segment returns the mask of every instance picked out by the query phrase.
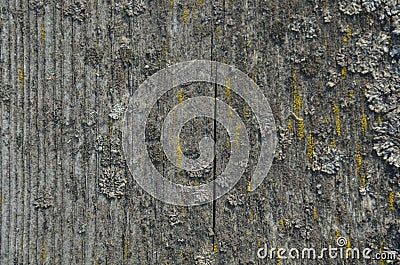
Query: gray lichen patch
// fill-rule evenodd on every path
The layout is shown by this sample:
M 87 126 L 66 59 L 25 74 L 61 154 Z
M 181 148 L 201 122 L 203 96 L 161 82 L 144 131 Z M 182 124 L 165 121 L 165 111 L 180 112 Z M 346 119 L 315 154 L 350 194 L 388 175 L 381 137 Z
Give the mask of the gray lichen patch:
M 87 11 L 87 5 L 86 1 L 74 1 L 66 7 L 64 15 L 72 17 L 73 20 L 81 22 L 85 21 L 89 16 L 89 14 Z
M 306 46 L 301 43 L 297 43 L 289 48 L 289 60 L 293 63 L 297 65 L 300 73 L 301 73 L 306 77 L 315 77 L 319 75 L 323 66 L 324 57 L 326 53 L 324 46 L 317 43 L 313 43 L 307 46 Z
M 327 82 L 325 83 L 326 87 L 331 88 L 335 87 L 340 81 L 340 77 L 338 73 L 333 69 L 329 69 L 326 75 Z
M 99 49 L 95 47 L 89 47 L 91 48 L 87 48 L 85 56 L 85 63 L 89 65 L 94 68 L 95 68 L 99 67 L 103 57 L 103 52 Z
M 100 159 L 101 173 L 99 177 L 99 189 L 100 193 L 104 194 L 107 198 L 112 199 L 120 198 L 124 195 L 127 182 L 127 178 L 126 163 L 122 155 L 121 132 L 115 129 L 112 135 L 107 134 L 101 135 L 96 139 L 95 149 L 100 154 Z
M 49 192 L 45 191 L 40 194 L 37 195 L 34 200 L 33 205 L 36 209 L 46 209 L 53 206 L 54 203 L 53 202 L 54 198 L 53 197 Z
M 289 28 L 291 31 L 299 33 L 307 39 L 312 39 L 317 38 L 320 31 L 317 21 L 315 17 L 306 17 L 295 15 L 297 16 L 293 16 L 292 21 L 289 25 Z
M 278 160 L 282 161 L 286 159 L 286 156 L 290 146 L 292 142 L 290 131 L 286 128 L 279 126 L 278 129 L 278 142 L 277 147 L 275 151 L 275 156 Z
M 370 109 L 378 114 L 378 120 L 374 123 L 373 128 L 376 133 L 373 147 L 377 154 L 390 164 L 396 167 L 400 167 L 400 80 L 398 72 L 383 71 L 374 75 L 374 82 L 366 85 L 367 89 L 365 95 L 368 101 Z
M 390 41 L 390 37 L 387 33 L 383 32 L 375 33 L 369 32 L 360 36 L 354 45 L 351 44 L 347 45 L 341 49 L 336 56 L 336 63 L 342 67 L 346 67 L 347 70 L 352 72 L 357 73 L 365 74 L 370 73 L 377 69 L 382 62 L 389 54 Z
M 368 12 L 373 12 L 379 8 L 381 6 L 382 2 L 381 0 L 361 0 L 363 8 Z
M 126 174 L 125 170 L 119 167 L 114 166 L 110 166 L 110 167 L 103 169 L 102 175 L 100 176 L 99 180 L 99 184 L 100 192 L 107 196 L 108 198 L 113 199 L 119 198 L 123 196 L 124 194 L 127 181 Z
M 245 200 L 244 196 L 240 195 L 241 196 L 237 195 L 231 194 L 227 196 L 226 202 L 229 207 L 232 207 L 243 206 Z
M 361 0 L 355 0 L 357 1 L 351 0 L 349 1 L 347 0 L 343 1 L 339 1 L 339 10 L 343 12 L 344 14 L 349 15 L 353 15 L 358 14 L 361 12 L 362 8 L 360 1 Z
M 198 255 L 195 256 L 194 259 L 196 265 L 211 265 L 215 264 L 215 258 L 213 254 L 211 252 L 207 251 L 202 251 L 202 253 Z
M 122 38 L 120 42 L 120 46 L 118 52 L 118 58 L 122 63 L 125 67 L 128 66 L 132 65 L 134 61 L 134 52 L 132 46 L 130 42 L 127 38 Z
M 337 174 L 340 169 L 343 162 L 344 153 L 337 148 L 331 145 L 328 145 L 324 147 L 320 144 L 315 144 L 315 151 L 313 157 L 312 170 L 324 173 L 331 175 Z
M 116 2 L 114 7 L 116 11 L 122 12 L 125 15 L 129 17 L 137 16 L 144 13 L 146 10 L 146 6 L 145 1 L 141 0 L 124 0 L 120 2 Z
M 124 113 L 125 109 L 123 105 L 121 104 L 116 104 L 113 108 L 109 114 L 109 117 L 114 120 L 119 120 Z
M 381 0 L 342 0 L 344 1 L 339 1 L 339 10 L 343 12 L 344 14 L 349 15 L 355 15 L 360 13 L 365 10 L 365 11 L 369 13 L 375 11 L 381 6 L 382 2 Z
M 10 92 L 11 90 L 9 86 L 7 85 L 0 85 L 0 101 L 4 102 L 5 103 L 10 101 L 11 92 Z
M 43 14 L 43 10 L 46 5 L 51 1 L 48 0 L 35 0 L 31 2 L 30 3 L 30 7 L 33 11 L 34 10 L 38 11 L 38 14 Z
M 166 218 L 171 226 L 179 225 L 183 223 L 184 221 L 185 216 L 185 212 L 181 210 L 178 209 L 178 207 L 174 207 L 170 213 L 166 214 Z

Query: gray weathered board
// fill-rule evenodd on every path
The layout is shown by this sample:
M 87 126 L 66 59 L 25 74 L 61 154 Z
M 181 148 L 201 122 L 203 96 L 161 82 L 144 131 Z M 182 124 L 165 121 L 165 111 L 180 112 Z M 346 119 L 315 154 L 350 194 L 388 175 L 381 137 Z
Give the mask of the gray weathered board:
M 1 160 L 0 205 L 1 209 L 0 264 L 344 264 L 385 264 L 381 259 L 376 261 L 336 259 L 307 260 L 259 259 L 256 252 L 262 246 L 293 248 L 336 246 L 337 237 L 346 237 L 349 247 L 372 248 L 376 252 L 400 249 L 399 205 L 400 201 L 400 78 L 398 74 L 400 50 L 400 3 L 395 0 L 285 0 L 281 1 L 231 0 L 210 1 L 70 0 L 0 0 L 0 67 L 0 110 Z M 171 89 L 153 108 L 148 127 L 148 149 L 154 163 L 162 173 L 176 170 L 162 153 L 157 136 L 163 119 L 170 109 L 182 100 L 198 95 L 218 96 L 233 106 L 249 126 L 248 131 L 254 143 L 248 171 L 229 193 L 213 203 L 192 207 L 173 206 L 154 199 L 139 187 L 127 169 L 121 147 L 121 130 L 124 109 L 131 95 L 146 78 L 159 70 L 175 63 L 196 59 L 219 61 L 237 67 L 256 82 L 269 100 L 277 124 L 279 141 L 273 165 L 262 185 L 254 192 L 248 193 L 251 168 L 257 158 L 257 127 L 246 104 L 227 88 L 195 83 Z M 226 132 L 210 119 L 195 119 L 182 129 L 182 144 L 187 156 L 196 157 L 198 141 L 207 133 L 217 140 L 217 160 L 209 171 L 193 177 L 178 171 L 175 182 L 196 184 L 217 176 L 229 159 Z

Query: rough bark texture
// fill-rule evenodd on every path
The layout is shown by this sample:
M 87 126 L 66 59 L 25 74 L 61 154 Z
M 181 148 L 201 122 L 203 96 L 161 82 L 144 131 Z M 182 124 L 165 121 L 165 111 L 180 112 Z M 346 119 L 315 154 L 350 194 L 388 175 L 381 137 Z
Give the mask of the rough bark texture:
M 0 203 L 1 211 L 0 264 L 284 264 L 384 264 L 381 260 L 304 260 L 258 259 L 257 250 L 262 246 L 291 248 L 335 246 L 337 237 L 345 237 L 351 247 L 372 248 L 375 252 L 400 249 L 399 205 L 400 201 L 400 132 L 399 37 L 400 5 L 397 1 L 353 0 L 327 1 L 317 0 L 253 1 L 179 1 L 104 0 L 73 1 L 51 0 L 0 0 L 0 66 L 0 106 L 1 164 Z M 213 60 L 233 65 L 244 72 L 258 84 L 268 99 L 276 120 L 279 140 L 274 163 L 263 184 L 253 193 L 247 193 L 251 169 L 257 158 L 257 144 L 252 147 L 250 168 L 232 191 L 214 203 L 193 207 L 172 206 L 152 198 L 135 183 L 126 166 L 121 146 L 122 114 L 130 96 L 147 77 L 168 65 L 194 59 Z M 217 96 L 234 106 L 246 121 L 250 136 L 257 132 L 257 124 L 252 123 L 251 112 L 234 92 L 207 84 L 191 84 L 173 89 L 154 106 L 148 125 L 148 150 L 161 173 L 176 169 L 164 157 L 156 136 L 168 111 L 182 100 L 198 95 Z M 182 143 L 186 155 L 195 157 L 198 151 L 196 144 L 206 130 L 217 140 L 217 160 L 212 169 L 199 177 L 188 179 L 184 172 L 178 172 L 176 182 L 187 183 L 206 182 L 225 167 L 228 158 L 227 135 L 219 124 L 207 119 L 194 119 L 182 131 Z

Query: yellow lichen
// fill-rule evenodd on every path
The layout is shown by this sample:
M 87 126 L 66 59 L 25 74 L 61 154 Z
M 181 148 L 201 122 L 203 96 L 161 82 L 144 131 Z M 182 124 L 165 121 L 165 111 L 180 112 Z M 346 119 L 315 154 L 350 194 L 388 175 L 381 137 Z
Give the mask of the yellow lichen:
M 340 110 L 337 104 L 334 101 L 333 106 L 333 110 L 335 121 L 336 132 L 338 136 L 341 136 L 341 127 L 340 114 Z
M 297 79 L 297 70 L 295 69 L 292 73 L 292 79 L 295 80 Z
M 288 129 L 291 130 L 293 126 L 292 121 L 290 118 L 288 121 Z
M 251 189 L 251 181 L 249 180 L 247 184 L 247 190 L 246 188 L 248 195 L 250 195 Z
M 285 222 L 282 216 L 279 221 L 279 224 L 281 228 L 283 228 L 285 224 Z
M 381 245 L 379 251 L 380 253 L 384 252 L 383 244 L 382 240 L 380 243 Z M 381 255 L 380 260 L 381 265 L 384 265 L 385 263 L 385 261 L 382 257 Z
M 172 0 L 169 2 L 171 8 L 175 7 L 174 6 L 174 1 Z
M 127 260 L 129 247 L 129 238 L 127 235 L 125 238 L 124 250 L 123 255 L 123 259 L 126 260 Z
M 183 12 L 183 20 L 184 24 L 186 24 L 188 20 L 189 11 L 187 7 L 185 5 Z
M 113 123 L 111 119 L 109 122 L 109 136 L 112 136 L 113 134 Z
M 342 40 L 346 43 L 351 36 L 352 32 L 351 28 L 349 27 L 347 30 L 346 34 L 344 35 Z
M 313 213 L 313 217 L 315 221 L 317 218 L 317 206 L 314 206 Z
M 297 117 L 300 116 L 301 106 L 302 102 L 300 94 L 298 90 L 297 81 L 297 72 L 295 69 L 292 74 L 293 97 L 293 113 L 296 118 L 297 116 L 296 120 L 298 121 L 298 133 L 300 140 L 302 140 L 304 135 L 304 131 L 303 133 L 304 127 L 304 120 L 300 117 L 301 118 Z
M 42 263 L 44 263 L 46 259 L 46 243 L 43 239 L 40 253 L 40 258 Z
M 163 44 L 163 52 L 165 57 L 167 57 L 168 53 L 168 49 L 166 41 L 164 41 Z
M 363 133 L 365 133 L 365 132 L 367 128 L 367 117 L 363 111 L 361 118 L 361 128 Z
M 381 124 L 382 124 L 382 117 L 380 114 L 378 117 L 378 123 Z
M 182 155 L 181 142 L 179 137 L 178 135 L 176 142 L 176 165 L 178 168 L 178 172 L 180 172 L 182 168 Z
M 304 122 L 303 120 L 299 120 L 298 123 L 298 131 L 299 139 L 302 140 L 304 136 Z
M 237 147 L 239 147 L 240 131 L 242 128 L 242 126 L 239 122 L 235 127 L 234 138 L 236 148 Z
M 284 258 L 280 255 L 282 248 L 279 247 L 275 250 L 277 250 L 277 255 L 276 257 L 277 265 L 281 265 L 281 259 Z
M 346 78 L 347 72 L 346 67 L 344 67 L 341 69 L 341 73 L 342 79 L 345 79 Z
M 350 241 L 350 237 L 346 237 L 346 241 L 347 239 L 346 244 L 346 248 L 347 250 L 350 249 L 351 245 Z M 351 253 L 350 251 L 346 251 L 346 257 L 349 258 L 351 254 Z
M 221 25 L 217 25 L 215 29 L 215 33 L 217 37 L 220 36 L 221 32 Z M 244 64 L 246 64 L 246 61 L 244 61 Z
M 338 229 L 335 230 L 335 235 L 336 239 L 340 237 L 340 230 Z
M 226 78 L 225 81 L 225 88 L 224 92 L 226 100 L 230 99 L 231 93 L 230 83 L 230 79 L 228 78 Z
M 249 118 L 249 114 L 250 110 L 248 106 L 249 105 L 245 105 L 243 108 L 243 114 L 244 120 L 248 120 Z
M 356 164 L 357 174 L 360 178 L 361 177 L 361 173 L 362 159 L 361 148 L 359 144 L 356 144 L 356 151 L 357 149 L 356 156 Z
M 297 89 L 297 86 L 294 86 L 293 95 L 293 112 L 298 115 L 301 109 L 301 105 L 302 101 L 301 102 L 301 97 Z
M 20 88 L 23 88 L 24 86 L 24 81 L 25 77 L 24 76 L 24 69 L 22 65 L 18 70 L 18 75 Z
M 394 208 L 395 195 L 393 191 L 389 194 L 389 207 L 392 212 L 394 212 L 395 209 Z
M 309 134 L 307 138 L 307 154 L 311 163 L 313 163 L 314 147 L 314 138 L 312 132 L 313 131 L 309 131 Z
M 46 37 L 45 27 L 44 20 L 42 20 L 40 24 L 40 39 L 42 44 L 46 43 L 45 42 L 45 35 Z
M 215 242 L 213 245 L 212 243 L 213 252 L 216 253 L 218 252 L 217 244 Z
M 249 214 L 249 218 L 250 222 L 253 222 L 253 215 L 251 211 Z
M 352 29 L 349 27 L 348 27 L 346 35 L 348 38 L 350 37 L 352 33 Z
M 349 96 L 352 100 L 354 96 L 354 92 L 355 92 L 352 88 L 350 91 L 349 89 Z
M 178 92 L 178 102 L 181 103 L 183 102 L 183 92 L 181 88 Z
M 360 176 L 360 180 L 363 186 L 365 186 L 366 182 L 366 180 L 364 176 Z

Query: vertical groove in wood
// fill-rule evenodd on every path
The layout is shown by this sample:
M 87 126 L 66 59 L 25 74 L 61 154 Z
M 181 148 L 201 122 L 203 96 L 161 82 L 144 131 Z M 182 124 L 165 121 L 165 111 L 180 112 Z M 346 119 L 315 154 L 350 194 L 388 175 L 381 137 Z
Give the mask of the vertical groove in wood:
M 54 189 L 53 193 L 54 199 L 53 213 L 54 223 L 54 232 L 55 230 L 53 241 L 55 253 L 54 254 L 54 264 L 63 264 L 64 228 L 63 194 L 64 180 L 62 163 L 65 154 L 62 152 L 63 142 L 63 134 L 62 136 L 64 122 L 63 107 L 63 93 L 64 89 L 63 84 L 63 57 L 62 42 L 63 36 L 62 27 L 62 15 L 60 10 L 56 6 L 54 2 L 52 6 L 53 18 L 52 33 L 54 49 L 54 72 L 53 109 L 53 113 L 55 120 L 54 128 L 55 156 L 55 168 Z
M 95 151 L 95 158 L 93 167 L 94 173 L 93 178 L 94 186 L 92 187 L 94 194 L 94 209 L 93 215 L 94 221 L 93 233 L 92 237 L 94 241 L 93 246 L 92 260 L 91 263 L 97 264 L 99 256 L 98 247 L 98 216 L 98 211 L 99 193 L 98 195 L 99 185 L 98 181 L 99 175 L 99 164 L 100 162 L 99 157 L 99 153 Z M 97 140 L 99 136 L 100 132 L 99 131 L 101 119 L 100 119 L 102 102 L 99 98 L 103 91 L 101 86 L 99 80 L 100 71 L 102 63 L 100 63 L 96 67 L 97 72 L 94 79 L 95 89 L 94 88 L 95 101 L 94 110 L 96 114 L 95 133 L 95 145 L 96 150 L 98 149 L 97 144 Z M 95 29 L 96 36 L 95 43 L 98 48 L 102 51 L 102 54 L 105 54 L 104 47 L 99 43 L 100 35 L 99 31 L 103 30 L 100 26 L 101 19 L 99 7 L 99 0 L 95 0 L 94 4 L 96 20 Z M 102 58 L 101 62 L 105 59 Z
M 15 248 L 16 226 L 17 196 L 16 167 L 16 132 L 16 123 L 18 119 L 17 115 L 18 107 L 18 89 L 19 91 L 18 82 L 19 78 L 18 71 L 18 49 L 17 47 L 18 35 L 17 31 L 20 14 L 16 12 L 10 34 L 12 40 L 9 47 L 12 53 L 11 57 L 10 76 L 11 85 L 10 87 L 13 92 L 11 98 L 11 102 L 9 116 L 10 139 L 9 150 L 9 200 L 8 198 L 9 206 L 9 217 L 8 236 L 9 240 L 8 244 L 9 258 L 8 262 L 11 264 L 14 260 L 15 256 Z M 18 10 L 17 1 L 12 2 L 12 10 Z
M 71 194 L 73 190 L 73 185 L 72 181 L 73 173 L 72 157 L 73 150 L 72 145 L 74 140 L 73 115 L 74 110 L 73 101 L 73 88 L 72 65 L 73 57 L 71 49 L 73 40 L 72 31 L 72 18 L 66 16 L 67 2 L 63 2 L 62 5 L 61 19 L 62 39 L 61 53 L 63 54 L 62 67 L 62 88 L 63 92 L 62 107 L 63 118 L 62 129 L 62 142 L 61 147 L 63 151 L 61 154 L 62 156 L 62 176 L 63 180 L 62 191 L 63 196 L 62 207 L 62 213 L 64 214 L 63 223 L 63 264 L 74 264 L 73 259 L 73 241 L 74 237 L 73 224 L 73 203 L 76 199 Z
M 53 231 L 51 241 L 51 258 L 48 258 L 56 264 L 60 264 L 61 262 L 59 249 L 63 246 L 60 243 L 61 239 L 60 236 L 62 228 L 61 225 L 61 214 L 59 201 L 61 196 L 59 191 L 60 187 L 60 181 L 59 162 L 60 158 L 58 153 L 59 148 L 60 126 L 61 117 L 59 117 L 60 109 L 60 88 L 58 80 L 62 78 L 59 73 L 59 64 L 60 56 L 58 48 L 58 34 L 59 32 L 57 28 L 58 24 L 58 12 L 54 1 L 48 8 L 52 19 L 51 25 L 48 25 L 48 30 L 50 35 L 49 40 L 51 41 L 52 51 L 52 63 L 50 75 L 51 81 L 53 88 L 51 92 L 52 94 L 51 111 L 53 122 L 51 129 L 53 133 L 52 139 L 53 145 L 52 151 L 53 155 L 52 165 L 53 163 L 53 171 L 52 188 L 51 192 L 53 199 L 53 206 L 51 210 L 52 219 L 54 220 L 53 225 Z
M 38 62 L 37 81 L 37 117 L 36 130 L 38 150 L 38 158 L 37 163 L 38 171 L 36 176 L 37 182 L 37 190 L 34 194 L 37 202 L 41 197 L 46 196 L 47 170 L 46 160 L 47 134 L 45 127 L 47 124 L 45 118 L 45 106 L 46 102 L 45 95 L 47 88 L 45 82 L 46 66 L 47 62 L 46 53 L 47 52 L 42 42 L 41 32 L 44 25 L 42 16 L 47 14 L 40 14 L 36 10 L 36 19 L 35 23 L 36 37 L 35 41 L 37 45 L 37 58 Z M 37 226 L 36 249 L 36 264 L 42 264 L 45 262 L 46 252 L 46 233 L 45 229 L 46 223 L 46 213 L 42 208 L 40 204 L 36 211 L 37 217 Z
M 26 79 L 25 96 L 24 100 L 26 108 L 25 114 L 24 125 L 25 130 L 23 142 L 26 147 L 24 155 L 25 155 L 24 167 L 24 179 L 26 180 L 25 199 L 24 206 L 25 210 L 24 219 L 24 234 L 23 239 L 25 248 L 22 261 L 25 264 L 29 263 L 30 245 L 31 226 L 32 192 L 32 180 L 33 178 L 31 174 L 31 141 L 32 133 L 31 129 L 33 108 L 32 107 L 32 95 L 31 90 L 33 85 L 32 82 L 32 77 L 33 71 L 31 70 L 32 66 L 31 34 L 31 12 L 29 9 L 27 13 L 27 18 L 25 27 L 27 32 L 26 37 L 26 42 L 24 46 L 26 50 L 26 56 L 27 60 L 26 69 L 27 76 Z M 28 5 L 30 3 L 28 0 Z
M 30 158 L 29 163 L 30 190 L 29 213 L 29 217 L 30 223 L 28 240 L 29 244 L 28 255 L 28 263 L 33 264 L 37 263 L 37 248 L 38 228 L 37 209 L 33 207 L 38 191 L 38 181 L 39 177 L 38 166 L 39 144 L 37 128 L 38 122 L 38 101 L 39 91 L 38 87 L 39 85 L 38 81 L 39 63 L 38 56 L 39 58 L 37 43 L 38 39 L 36 23 L 37 23 L 37 15 L 35 10 L 29 10 L 30 14 L 30 19 L 29 23 L 30 29 L 30 36 L 29 40 L 30 44 L 30 61 L 31 63 L 29 76 L 30 86 L 29 93 L 30 97 L 29 98 L 31 107 L 30 116 L 30 128 L 29 132 L 31 141 L 30 142 L 29 154 Z
M 0 132 L 1 138 L 0 145 L 1 143 L 0 150 L 0 207 L 0 211 L 2 215 L 0 218 L 0 262 L 4 262 L 3 258 L 4 258 L 1 246 L 3 242 L 3 235 L 2 231 L 3 227 L 3 171 L 4 170 L 3 163 L 5 157 L 3 155 L 3 149 L 5 145 L 5 139 L 3 138 L 5 135 L 4 130 L 4 126 L 3 122 L 5 118 L 4 115 L 5 111 L 5 107 L 4 107 L 6 99 L 2 98 L 0 101 Z M 0 71 L 0 88 L 4 94 L 3 97 L 6 97 L 6 93 L 8 92 L 7 85 L 5 82 L 6 78 L 5 77 L 6 62 L 5 41 L 7 38 L 5 32 L 6 24 L 8 20 L 5 17 L 7 11 L 3 1 L 0 4 L 0 66 L 1 64 Z
M 1 253 L 0 251 L 2 263 L 7 264 L 8 260 L 8 244 L 9 240 L 7 230 L 8 232 L 8 218 L 10 213 L 9 210 L 9 191 L 8 187 L 9 177 L 9 145 L 10 139 L 9 124 L 9 110 L 10 102 L 8 105 L 6 102 L 2 104 L 2 155 L 1 164 L 2 162 L 2 189 L 1 199 L 2 203 L 1 230 L 1 246 L 0 244 Z M 2 79 L 5 81 L 8 80 L 8 82 L 4 84 L 5 86 L 5 91 L 9 93 L 8 98 L 9 96 L 11 101 L 11 81 L 10 64 L 11 52 L 9 48 L 7 53 L 5 53 L 4 58 L 4 64 L 5 66 Z M 7 2 L 7 11 L 6 9 L 7 16 L 6 24 L 4 28 L 7 28 L 5 42 L 6 47 L 10 47 L 11 39 L 11 35 L 10 31 L 12 18 L 10 13 L 8 12 L 10 9 L 10 4 L 11 3 Z
M 16 209 L 15 228 L 16 230 L 14 252 L 14 262 L 16 263 L 21 262 L 21 258 L 23 254 L 22 241 L 24 226 L 24 188 L 23 155 L 24 152 L 23 143 L 24 108 L 24 92 L 26 83 L 25 80 L 26 71 L 24 57 L 24 29 L 26 22 L 26 15 L 24 12 L 16 29 L 16 49 L 18 70 L 19 74 L 17 86 L 17 100 L 16 104 L 17 108 L 15 120 L 16 122 L 16 143 L 15 168 L 16 172 L 15 176 L 16 182 L 16 203 L 15 207 Z M 23 6 L 21 2 L 16 1 L 19 10 L 22 10 Z
M 85 118 L 86 129 L 84 130 L 85 136 L 85 141 L 91 149 L 88 155 L 87 161 L 85 163 L 85 190 L 86 196 L 84 217 L 84 240 L 86 243 L 84 264 L 94 264 L 96 260 L 95 253 L 95 236 L 96 218 L 94 218 L 96 214 L 96 164 L 95 141 L 97 137 L 96 129 L 98 122 L 96 113 L 97 109 L 96 102 L 97 93 L 96 74 L 98 74 L 98 62 L 94 70 L 92 66 L 88 65 L 88 50 L 96 46 L 96 50 L 98 49 L 95 44 L 97 43 L 95 34 L 97 21 L 96 17 L 97 7 L 93 1 L 88 1 L 88 8 L 91 14 L 88 19 L 88 23 L 85 26 L 85 51 L 83 55 L 84 56 L 85 92 L 85 99 L 86 99 L 84 107 L 85 111 Z M 93 122 L 91 116 L 93 112 L 95 119 Z

